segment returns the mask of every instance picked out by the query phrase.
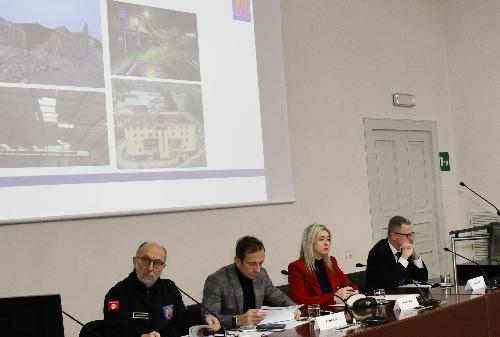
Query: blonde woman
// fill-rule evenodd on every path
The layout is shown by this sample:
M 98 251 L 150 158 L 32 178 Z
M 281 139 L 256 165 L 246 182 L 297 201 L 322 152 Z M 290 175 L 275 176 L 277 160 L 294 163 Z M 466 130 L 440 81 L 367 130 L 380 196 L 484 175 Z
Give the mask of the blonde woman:
M 338 300 L 333 294 L 345 299 L 353 294 L 358 293 L 358 287 L 354 285 L 339 267 L 335 258 L 329 255 L 331 243 L 331 232 L 327 227 L 321 224 L 312 224 L 304 229 L 299 259 L 289 264 L 288 269 L 288 281 L 290 288 L 292 299 L 299 304 L 321 304 L 319 305 L 333 304 Z

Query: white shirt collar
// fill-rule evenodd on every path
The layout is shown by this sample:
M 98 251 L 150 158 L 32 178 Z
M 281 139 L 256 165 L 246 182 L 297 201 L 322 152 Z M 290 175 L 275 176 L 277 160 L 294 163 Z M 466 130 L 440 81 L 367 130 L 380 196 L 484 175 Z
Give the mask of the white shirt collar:
M 394 247 L 390 242 L 388 239 L 389 246 L 393 254 L 394 255 L 400 251 L 395 248 Z

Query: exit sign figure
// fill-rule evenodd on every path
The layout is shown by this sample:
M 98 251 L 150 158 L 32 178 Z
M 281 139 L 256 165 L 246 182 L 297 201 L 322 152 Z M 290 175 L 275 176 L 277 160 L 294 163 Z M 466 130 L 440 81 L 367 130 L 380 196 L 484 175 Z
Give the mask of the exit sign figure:
M 450 171 L 450 164 L 449 153 L 447 152 L 439 152 L 440 162 L 440 170 L 443 171 Z

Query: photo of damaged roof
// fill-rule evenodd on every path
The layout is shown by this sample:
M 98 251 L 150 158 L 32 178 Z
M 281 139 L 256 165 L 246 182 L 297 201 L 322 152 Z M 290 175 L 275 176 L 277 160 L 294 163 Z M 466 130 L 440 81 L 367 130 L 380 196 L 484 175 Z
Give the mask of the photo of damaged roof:
M 104 92 L 76 91 L 52 89 L 16 88 L 5 87 L 0 89 L 0 168 L 92 166 L 98 166 L 109 165 L 109 151 Z

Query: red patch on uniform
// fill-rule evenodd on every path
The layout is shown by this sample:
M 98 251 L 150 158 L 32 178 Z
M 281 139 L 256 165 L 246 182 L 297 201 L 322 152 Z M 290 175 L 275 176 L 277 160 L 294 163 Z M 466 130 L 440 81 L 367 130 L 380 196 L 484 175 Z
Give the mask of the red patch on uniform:
M 107 307 L 108 311 L 117 310 L 119 309 L 119 301 L 117 300 L 111 300 L 113 301 L 109 301 Z

